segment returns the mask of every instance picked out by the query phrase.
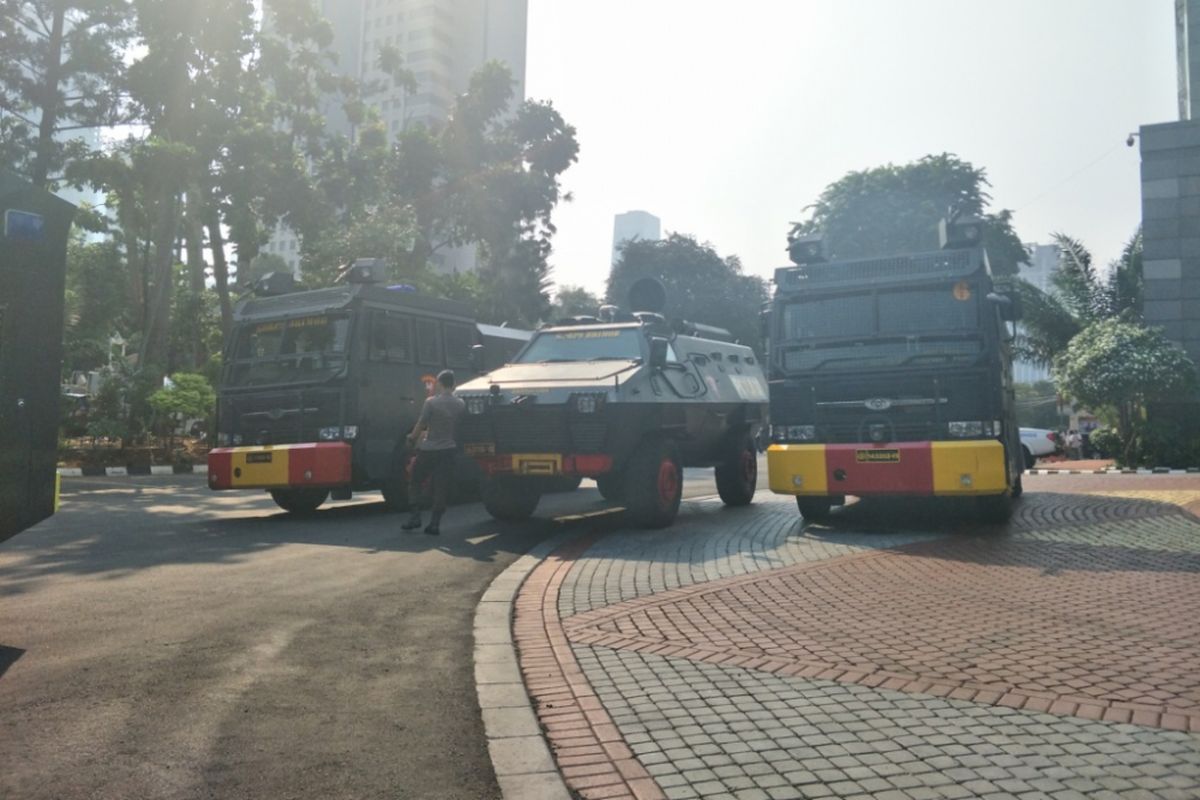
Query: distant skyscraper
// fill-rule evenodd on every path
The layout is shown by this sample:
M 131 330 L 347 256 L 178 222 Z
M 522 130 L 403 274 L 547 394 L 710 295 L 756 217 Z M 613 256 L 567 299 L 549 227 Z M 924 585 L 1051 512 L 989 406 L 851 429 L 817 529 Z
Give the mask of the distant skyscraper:
M 619 257 L 619 248 L 624 242 L 636 239 L 654 241 L 661 239 L 661 220 L 654 215 L 642 210 L 635 210 L 618 214 L 614 217 L 614 231 L 612 248 L 611 263 L 615 264 Z
M 320 9 L 334 31 L 332 47 L 343 75 L 366 81 L 380 81 L 382 88 L 365 99 L 378 113 L 392 139 L 410 125 L 436 126 L 447 118 L 456 97 L 467 89 L 471 75 L 486 62 L 494 60 L 506 63 L 514 79 L 514 105 L 525 101 L 527 0 L 319 0 Z M 391 46 L 400 52 L 405 67 L 414 74 L 416 89 L 411 92 L 385 81 L 376 64 L 381 49 Z M 299 268 L 300 243 L 295 233 L 281 226 L 264 250 L 282 257 L 295 272 Z M 446 254 L 437 266 L 447 271 L 471 270 L 475 264 L 473 249 L 461 248 Z M 333 102 L 326 115 L 331 129 L 349 134 L 352 126 Z
M 1034 243 L 1025 245 L 1030 257 L 1030 265 L 1020 270 L 1019 276 L 1043 291 L 1052 291 L 1052 275 L 1058 264 L 1060 249 L 1057 245 L 1043 245 Z M 1013 367 L 1014 381 L 1018 383 L 1031 383 L 1050 379 L 1050 372 L 1045 366 L 1024 361 L 1015 361 Z

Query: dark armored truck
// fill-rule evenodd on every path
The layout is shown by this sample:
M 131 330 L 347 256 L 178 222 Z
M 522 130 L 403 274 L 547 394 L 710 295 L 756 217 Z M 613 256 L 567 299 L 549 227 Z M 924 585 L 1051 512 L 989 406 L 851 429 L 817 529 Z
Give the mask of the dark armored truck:
M 988 519 L 1005 520 L 1022 488 L 1023 456 L 1015 414 L 1008 323 L 1020 316 L 1015 298 L 995 289 L 978 221 L 941 225 L 942 250 L 889 257 L 826 262 L 818 239 L 791 241 L 794 266 L 775 271 L 776 290 L 769 319 L 771 444 L 767 455 L 771 491 L 795 496 L 803 517 L 823 517 L 848 496 L 926 496 L 971 498 Z
M 330 496 L 348 500 L 354 491 L 381 489 L 388 505 L 399 510 L 407 507 L 406 467 L 410 458 L 404 443 L 440 370 L 449 368 L 466 377 L 505 362 L 529 340 L 529 332 L 476 324 L 466 307 L 444 299 L 422 296 L 406 286 L 388 288 L 374 281 L 371 262 L 361 259 L 347 274 L 347 283 L 326 289 L 293 292 L 290 277 L 270 276 L 258 285 L 259 296 L 239 303 L 225 354 L 216 425 L 217 446 L 208 456 L 209 485 L 213 490 L 266 489 L 280 507 L 293 512 L 312 512 Z M 460 479 L 466 484 L 479 475 L 470 459 L 461 459 Z
M 766 414 L 767 386 L 763 371 L 751 348 L 733 342 L 727 331 L 683 322 L 671 326 L 660 314 L 663 287 L 656 283 L 635 288 L 631 296 L 651 299 L 631 307 L 655 310 L 628 312 L 605 306 L 598 317 L 580 317 L 538 330 L 512 363 L 461 386 L 459 393 L 468 408 L 459 425 L 459 436 L 466 453 L 476 459 L 487 476 L 483 491 L 484 504 L 493 517 L 509 520 L 529 518 L 552 479 L 594 477 L 605 498 L 622 504 L 640 527 L 669 526 L 680 504 L 683 466 L 716 467 L 716 486 L 726 505 L 750 504 L 758 481 L 755 436 Z

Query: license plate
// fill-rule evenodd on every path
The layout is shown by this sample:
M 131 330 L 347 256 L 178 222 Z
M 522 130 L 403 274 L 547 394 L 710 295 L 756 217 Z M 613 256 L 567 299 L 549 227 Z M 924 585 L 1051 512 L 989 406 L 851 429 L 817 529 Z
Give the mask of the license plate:
M 868 450 L 856 450 L 856 461 L 859 463 L 899 463 L 901 459 L 900 451 L 896 449 L 872 449 Z
M 466 444 L 464 448 L 466 454 L 470 456 L 487 456 L 494 455 L 495 451 L 495 444 L 490 443 L 478 443 Z
M 514 455 L 514 471 L 520 475 L 541 476 L 551 476 L 560 474 L 562 470 L 561 456 L 550 454 L 545 455 Z
M 254 464 L 271 463 L 273 454 L 269 452 L 254 452 L 246 454 L 246 464 Z

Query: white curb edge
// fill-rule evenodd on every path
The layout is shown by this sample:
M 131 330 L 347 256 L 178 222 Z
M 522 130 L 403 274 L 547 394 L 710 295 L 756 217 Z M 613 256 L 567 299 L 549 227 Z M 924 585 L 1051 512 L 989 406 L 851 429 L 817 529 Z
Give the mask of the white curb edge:
M 492 581 L 477 605 L 473 628 L 475 681 L 490 759 L 504 800 L 572 800 L 572 796 L 561 776 L 536 717 L 522 677 L 512 631 L 515 599 L 528 575 L 548 556 L 565 542 L 578 536 L 578 532 L 562 532 L 542 541 L 512 563 Z

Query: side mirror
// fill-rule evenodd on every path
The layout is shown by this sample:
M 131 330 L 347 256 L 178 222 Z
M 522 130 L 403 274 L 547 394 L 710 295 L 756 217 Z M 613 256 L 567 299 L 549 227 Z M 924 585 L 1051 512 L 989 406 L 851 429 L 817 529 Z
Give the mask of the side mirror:
M 666 368 L 668 354 L 669 340 L 665 338 L 656 336 L 650 338 L 649 364 L 652 368 L 659 369 Z
M 987 300 L 997 306 L 1002 319 L 1009 322 L 1016 321 L 1020 316 L 1020 308 L 1019 299 L 1013 295 L 991 292 L 986 296 Z
M 473 371 L 477 373 L 483 373 L 485 364 L 484 353 L 485 347 L 481 344 L 476 344 L 471 347 L 470 354 L 470 364 Z

